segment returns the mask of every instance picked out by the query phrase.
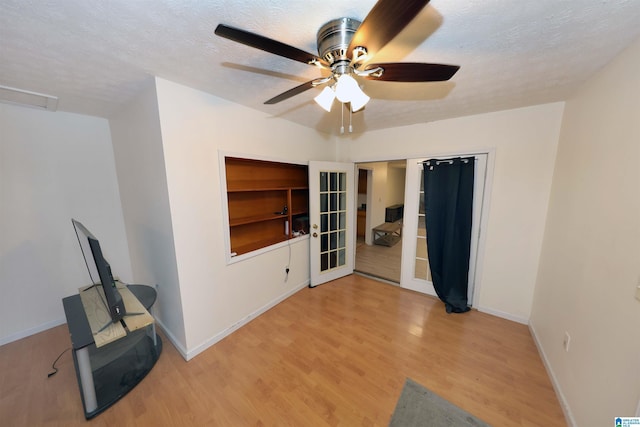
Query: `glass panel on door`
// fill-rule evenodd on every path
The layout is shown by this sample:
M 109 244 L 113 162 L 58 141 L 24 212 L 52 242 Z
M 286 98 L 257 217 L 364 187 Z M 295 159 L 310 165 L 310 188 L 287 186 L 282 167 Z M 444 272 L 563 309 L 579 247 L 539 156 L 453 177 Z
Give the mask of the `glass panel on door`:
M 327 271 L 344 266 L 346 263 L 346 221 L 347 199 L 347 177 L 345 172 L 319 172 L 320 186 L 320 230 L 319 234 L 320 240 L 320 271 Z
M 427 252 L 426 233 L 427 235 L 424 205 L 424 171 L 421 170 L 420 176 L 419 202 L 416 241 L 416 254 L 415 261 L 414 278 L 425 280 L 432 282 L 432 278 L 428 260 Z

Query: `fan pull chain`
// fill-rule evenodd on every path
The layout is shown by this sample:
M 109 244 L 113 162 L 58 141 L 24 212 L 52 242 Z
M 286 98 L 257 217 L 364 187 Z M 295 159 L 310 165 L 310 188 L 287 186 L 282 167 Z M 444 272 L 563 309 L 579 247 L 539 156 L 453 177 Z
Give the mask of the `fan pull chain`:
M 353 132 L 352 121 L 352 110 L 350 105 L 349 112 L 349 133 L 351 133 Z
M 344 104 L 341 103 L 341 124 L 340 133 L 343 134 L 344 134 Z

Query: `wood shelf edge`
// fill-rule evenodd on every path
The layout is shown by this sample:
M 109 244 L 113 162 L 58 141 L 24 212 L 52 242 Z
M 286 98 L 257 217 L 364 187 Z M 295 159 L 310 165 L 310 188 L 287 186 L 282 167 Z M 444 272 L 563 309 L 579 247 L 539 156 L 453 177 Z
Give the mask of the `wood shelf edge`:
M 267 221 L 282 219 L 286 219 L 289 217 L 286 215 L 272 214 L 274 215 L 263 215 L 247 217 L 240 218 L 234 219 L 230 219 L 229 226 L 231 227 L 249 224 Z
M 231 248 L 232 252 L 237 255 L 241 255 L 269 246 L 288 240 L 287 236 L 283 236 L 281 237 L 276 237 L 253 242 L 251 244 L 247 244 L 236 247 Z
M 290 190 L 294 191 L 301 190 L 308 190 L 308 186 L 272 186 L 250 187 L 234 188 L 227 186 L 227 193 L 257 192 L 276 191 L 286 191 Z

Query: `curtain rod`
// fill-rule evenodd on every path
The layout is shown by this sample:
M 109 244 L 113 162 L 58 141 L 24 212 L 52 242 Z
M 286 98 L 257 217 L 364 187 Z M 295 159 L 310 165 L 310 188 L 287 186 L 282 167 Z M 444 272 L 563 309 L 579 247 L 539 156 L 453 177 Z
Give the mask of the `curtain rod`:
M 453 159 L 430 159 L 426 160 L 417 162 L 417 164 L 423 164 L 426 162 L 435 160 L 437 166 L 438 165 L 442 163 L 446 163 L 453 164 Z M 468 163 L 468 159 L 461 158 L 462 162 Z M 474 156 L 474 161 L 478 161 L 478 158 Z

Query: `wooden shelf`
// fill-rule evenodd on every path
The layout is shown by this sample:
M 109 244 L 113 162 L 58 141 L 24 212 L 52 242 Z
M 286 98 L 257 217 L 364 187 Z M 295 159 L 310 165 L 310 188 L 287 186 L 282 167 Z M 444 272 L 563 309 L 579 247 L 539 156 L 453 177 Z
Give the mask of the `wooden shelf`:
M 281 219 L 286 219 L 288 215 L 283 215 L 277 214 L 279 215 L 258 215 L 239 218 L 234 219 L 230 219 L 229 222 L 230 227 L 242 225 L 259 222 L 276 220 Z
M 232 253 L 235 253 L 235 255 L 239 255 L 253 251 L 265 247 L 282 242 L 287 240 L 286 236 L 283 235 L 281 238 L 273 238 L 269 239 L 257 240 L 247 244 L 238 246 L 234 248 L 232 246 Z
M 308 187 L 308 166 L 302 165 L 266 161 L 228 157 L 225 160 L 226 165 L 227 187 L 227 191 L 240 191 L 244 190 L 257 191 L 265 189 L 277 189 L 304 188 Z
M 292 232 L 309 226 L 299 219 L 308 214 L 308 166 L 302 165 L 227 157 L 225 161 L 227 184 L 227 200 L 228 204 L 231 252 L 239 255 L 284 241 L 293 237 Z
M 308 190 L 308 186 L 301 187 L 297 187 L 277 186 L 267 186 L 258 188 L 250 187 L 243 188 L 227 189 L 227 193 L 255 192 L 272 191 L 282 191 L 291 189 L 292 190 Z

